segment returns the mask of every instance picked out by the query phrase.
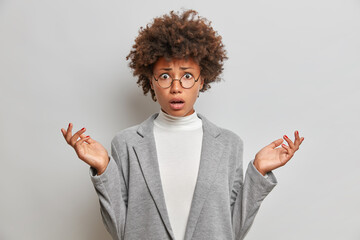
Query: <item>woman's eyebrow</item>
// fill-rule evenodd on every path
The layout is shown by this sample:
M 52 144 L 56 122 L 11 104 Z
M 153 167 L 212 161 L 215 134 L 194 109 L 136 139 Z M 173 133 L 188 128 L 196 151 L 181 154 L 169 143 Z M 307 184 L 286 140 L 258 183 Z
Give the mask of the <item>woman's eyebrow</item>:
M 191 67 L 180 67 L 181 70 L 194 69 Z M 173 69 L 171 68 L 162 68 L 159 70 L 164 70 L 169 71 Z

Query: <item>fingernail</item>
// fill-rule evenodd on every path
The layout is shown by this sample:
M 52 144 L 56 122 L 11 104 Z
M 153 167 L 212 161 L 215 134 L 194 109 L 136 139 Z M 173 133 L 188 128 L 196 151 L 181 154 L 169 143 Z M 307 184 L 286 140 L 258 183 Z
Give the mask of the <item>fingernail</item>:
M 285 138 L 289 138 L 285 135 L 284 136 Z
M 91 137 L 89 135 L 85 137 Z
M 85 129 L 86 128 L 82 128 L 81 131 Z
M 70 126 L 70 122 L 68 126 L 69 128 Z
M 298 131 L 296 129 L 296 134 L 298 134 Z

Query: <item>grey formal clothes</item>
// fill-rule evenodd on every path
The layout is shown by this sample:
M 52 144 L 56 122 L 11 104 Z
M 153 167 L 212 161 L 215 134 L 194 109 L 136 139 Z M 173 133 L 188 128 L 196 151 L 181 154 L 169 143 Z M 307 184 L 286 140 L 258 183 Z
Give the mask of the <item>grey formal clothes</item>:
M 263 200 L 276 185 L 277 181 L 273 173 L 268 171 L 268 179 L 261 175 L 250 161 L 243 181 L 243 142 L 240 137 L 231 131 L 217 126 L 211 122 L 201 114 L 197 113 L 203 124 L 203 137 L 199 170 L 185 233 L 185 240 L 239 240 L 244 238 L 251 226 Z M 100 202 L 100 209 L 103 221 L 108 231 L 114 239 L 135 240 L 147 239 L 156 240 L 175 239 L 170 223 L 163 193 L 153 130 L 154 120 L 159 113 L 155 113 L 139 125 L 117 132 L 111 142 L 111 154 L 109 163 L 104 173 L 98 176 L 95 169 L 90 167 L 90 175 Z

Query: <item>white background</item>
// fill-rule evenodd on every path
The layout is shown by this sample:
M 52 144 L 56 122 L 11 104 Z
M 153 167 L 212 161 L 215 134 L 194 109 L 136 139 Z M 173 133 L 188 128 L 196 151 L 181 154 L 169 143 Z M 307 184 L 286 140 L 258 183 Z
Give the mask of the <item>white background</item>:
M 264 201 L 247 236 L 247 240 L 270 239 L 283 240 L 360 239 L 359 223 L 360 201 L 359 149 L 360 95 L 360 0 L 314 0 L 292 1 L 283 0 L 227 1 L 186 0 L 174 2 L 166 0 L 159 1 L 31 0 L 0 0 L 0 151 L 1 155 L 0 194 L 0 240 L 41 239 L 111 239 L 102 223 L 97 196 L 89 177 L 88 166 L 76 157 L 75 151 L 65 142 L 60 130 L 72 122 L 76 131 L 83 127 L 87 128 L 86 134 L 100 142 L 110 151 L 110 141 L 117 131 L 141 122 L 153 113 L 159 111 L 159 105 L 143 94 L 125 61 L 140 27 L 150 22 L 152 18 L 182 8 L 192 8 L 211 21 L 214 28 L 222 37 L 230 59 L 225 63 L 224 82 L 214 84 L 209 91 L 201 94 L 194 108 L 219 126 L 230 129 L 239 135 L 245 141 L 244 168 L 261 148 L 284 135 L 294 139 L 293 131 L 298 130 L 305 139 L 299 150 L 288 164 L 273 171 L 279 183 Z

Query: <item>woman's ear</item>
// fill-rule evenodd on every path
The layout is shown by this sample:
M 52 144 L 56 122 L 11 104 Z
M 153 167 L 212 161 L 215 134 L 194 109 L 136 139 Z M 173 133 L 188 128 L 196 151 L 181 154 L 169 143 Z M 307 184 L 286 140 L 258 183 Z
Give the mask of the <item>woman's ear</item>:
M 152 79 L 150 77 L 149 81 L 151 86 L 151 90 L 152 88 L 154 90 L 152 82 Z
M 202 89 L 204 84 L 204 80 L 203 77 L 201 77 L 200 90 Z

